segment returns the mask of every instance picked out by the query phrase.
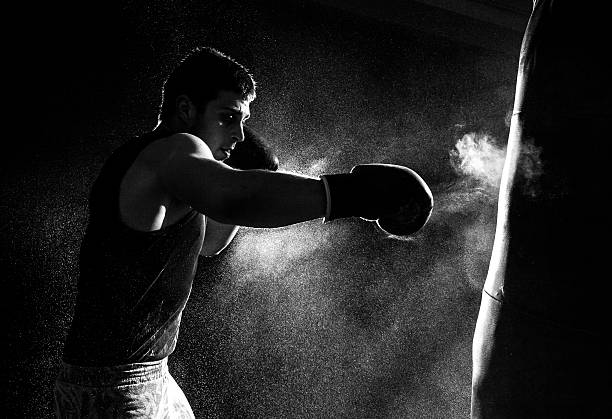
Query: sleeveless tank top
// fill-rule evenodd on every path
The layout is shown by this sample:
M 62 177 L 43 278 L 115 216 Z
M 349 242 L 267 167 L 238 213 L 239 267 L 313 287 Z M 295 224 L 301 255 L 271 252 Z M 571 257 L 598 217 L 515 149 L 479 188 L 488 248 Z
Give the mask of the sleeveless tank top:
M 175 347 L 182 313 L 189 296 L 204 235 L 204 216 L 193 210 L 175 224 L 153 232 L 139 232 L 124 225 L 119 216 L 119 186 L 124 175 L 141 151 L 152 142 L 171 134 L 157 128 L 152 133 L 130 140 L 114 152 L 104 165 L 92 189 L 89 200 L 89 222 L 81 245 L 79 262 L 80 272 L 77 288 L 77 299 L 74 316 L 64 350 L 64 361 L 71 364 L 89 366 L 107 366 L 160 360 L 172 353 Z

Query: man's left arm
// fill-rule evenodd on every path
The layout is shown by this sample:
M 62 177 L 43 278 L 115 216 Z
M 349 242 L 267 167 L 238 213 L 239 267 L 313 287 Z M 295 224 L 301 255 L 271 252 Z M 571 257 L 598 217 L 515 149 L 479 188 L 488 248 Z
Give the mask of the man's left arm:
M 260 169 L 274 171 L 278 170 L 279 164 L 278 159 L 271 148 L 262 137 L 251 129 L 245 126 L 244 131 L 245 140 L 237 144 L 231 155 L 224 163 L 236 169 L 245 170 Z M 222 251 L 229 245 L 235 236 L 239 227 L 234 225 L 224 224 L 207 217 L 204 242 L 201 250 L 200 255 L 207 257 L 218 255 Z

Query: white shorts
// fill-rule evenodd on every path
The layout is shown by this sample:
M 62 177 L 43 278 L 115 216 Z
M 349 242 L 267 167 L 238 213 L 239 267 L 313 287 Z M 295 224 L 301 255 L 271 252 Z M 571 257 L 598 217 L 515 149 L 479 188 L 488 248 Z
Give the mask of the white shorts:
M 150 419 L 181 418 L 194 419 L 194 414 L 183 392 L 168 371 L 167 358 L 159 361 L 107 367 L 82 367 L 63 363 L 55 384 L 54 394 L 57 417 L 62 419 L 77 418 L 145 418 Z

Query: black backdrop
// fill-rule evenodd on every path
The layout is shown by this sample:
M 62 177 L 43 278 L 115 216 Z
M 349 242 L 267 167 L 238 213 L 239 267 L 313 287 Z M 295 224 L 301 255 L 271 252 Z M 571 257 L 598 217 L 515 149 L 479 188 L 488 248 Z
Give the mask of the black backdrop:
M 163 77 L 181 55 L 196 45 L 215 46 L 249 67 L 259 84 L 258 97 L 252 105 L 250 125 L 266 136 L 279 155 L 282 169 L 313 175 L 349 170 L 357 162 L 387 162 L 407 165 L 419 171 L 435 192 L 436 208 L 428 226 L 411 241 L 389 237 L 362 220 L 342 220 L 323 225 L 320 220 L 276 230 L 242 229 L 231 246 L 218 258 L 202 261 L 184 317 L 176 353 L 170 358 L 171 371 L 191 402 L 197 417 L 417 417 L 464 418 L 468 415 L 471 339 L 494 232 L 495 184 L 507 130 L 507 112 L 511 108 L 520 40 L 514 33 L 505 52 L 465 44 L 448 37 L 343 11 L 314 2 L 160 1 L 133 0 L 120 6 L 106 2 L 36 6 L 16 16 L 22 28 L 13 33 L 16 50 L 9 65 L 18 77 L 5 77 L 5 97 L 15 99 L 2 166 L 2 262 L 7 355 L 4 359 L 3 409 L 9 417 L 52 417 L 52 386 L 74 302 L 78 247 L 86 217 L 87 191 L 105 157 L 128 137 L 154 127 Z

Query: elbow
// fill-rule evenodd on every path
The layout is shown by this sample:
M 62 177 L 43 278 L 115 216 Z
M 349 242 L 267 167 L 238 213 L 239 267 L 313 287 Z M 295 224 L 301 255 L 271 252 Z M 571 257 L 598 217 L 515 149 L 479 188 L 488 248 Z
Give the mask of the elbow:
M 217 256 L 226 248 L 224 246 L 223 248 L 214 250 L 209 249 L 205 249 L 203 248 L 200 253 L 200 257 L 201 256 L 208 258 L 212 257 Z
M 218 242 L 220 241 L 208 243 L 204 243 L 200 251 L 200 255 L 206 257 L 212 257 L 217 256 L 223 252 L 229 245 L 232 239 L 227 239 L 226 241 Z

